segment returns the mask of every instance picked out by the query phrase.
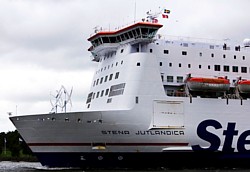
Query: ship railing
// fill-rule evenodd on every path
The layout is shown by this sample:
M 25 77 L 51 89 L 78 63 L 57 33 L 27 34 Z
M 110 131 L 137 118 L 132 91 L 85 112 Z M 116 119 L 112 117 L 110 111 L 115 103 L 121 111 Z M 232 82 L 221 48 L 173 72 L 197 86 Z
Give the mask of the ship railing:
M 208 43 L 213 44 L 222 45 L 226 42 L 227 43 L 231 43 L 228 41 L 230 41 L 229 39 L 219 40 L 215 39 L 203 38 L 189 37 L 181 36 L 165 35 L 161 34 L 157 34 L 158 38 L 166 40 L 174 41 L 178 40 L 180 41 L 184 41 L 196 43 Z
M 135 20 L 132 22 L 128 22 L 125 24 L 121 25 L 117 27 L 112 27 L 111 29 L 110 25 L 107 29 L 107 27 L 100 27 L 98 26 L 94 27 L 94 32 L 90 34 L 89 38 L 90 37 L 91 37 L 96 34 L 96 33 L 101 31 L 104 32 L 108 32 L 112 31 L 113 32 L 118 31 L 122 29 L 137 23 L 140 22 L 147 22 L 145 21 L 139 20 Z
M 243 50 L 250 50 L 243 46 L 241 42 L 228 39 L 224 39 L 220 40 L 218 39 L 200 38 L 192 37 L 178 36 L 159 34 L 157 34 L 156 37 L 157 39 L 161 39 L 167 41 L 165 42 L 171 44 L 175 44 L 177 43 L 184 47 L 195 46 L 206 47 L 207 49 L 208 45 L 210 49 L 215 49 L 232 50 L 238 51 Z M 239 48 L 240 46 L 240 49 Z

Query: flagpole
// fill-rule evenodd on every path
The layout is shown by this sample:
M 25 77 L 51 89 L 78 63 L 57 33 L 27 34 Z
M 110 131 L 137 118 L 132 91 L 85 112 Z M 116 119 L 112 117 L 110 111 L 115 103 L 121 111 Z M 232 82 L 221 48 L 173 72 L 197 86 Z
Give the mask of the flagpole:
M 4 153 L 6 156 L 6 142 L 7 142 L 5 137 L 4 140 Z

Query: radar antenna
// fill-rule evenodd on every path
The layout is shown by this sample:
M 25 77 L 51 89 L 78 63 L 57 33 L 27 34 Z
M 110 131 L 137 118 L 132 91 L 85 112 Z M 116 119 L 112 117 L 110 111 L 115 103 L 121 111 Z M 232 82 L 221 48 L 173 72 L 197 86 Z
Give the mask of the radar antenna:
M 162 10 L 160 10 L 157 12 L 151 12 L 151 10 L 146 13 L 147 15 L 147 20 L 148 22 L 157 23 L 158 19 L 157 21 L 158 16 L 162 13 Z
M 98 26 L 96 26 L 92 29 L 94 29 L 94 33 L 96 33 L 102 30 L 102 27 Z
M 159 11 L 155 12 L 152 12 L 151 10 L 146 13 L 147 15 L 147 20 L 146 20 L 147 22 L 158 23 L 158 19 L 159 15 L 161 15 L 162 13 L 163 18 L 167 18 L 169 17 L 165 14 L 168 13 L 166 14 L 170 13 L 170 10 L 164 9 L 159 7 Z
M 60 109 L 61 107 L 61 112 L 65 111 L 64 112 L 66 113 L 67 108 L 67 104 L 70 103 L 70 107 L 72 107 L 72 104 L 71 97 L 73 90 L 73 86 L 70 91 L 69 93 L 63 85 L 62 85 L 60 89 L 58 90 L 56 90 L 56 94 L 55 96 L 51 94 L 50 94 L 53 99 L 54 97 L 54 101 L 53 102 L 51 98 L 50 101 L 52 107 L 51 112 L 52 113 L 57 113 L 59 107 Z

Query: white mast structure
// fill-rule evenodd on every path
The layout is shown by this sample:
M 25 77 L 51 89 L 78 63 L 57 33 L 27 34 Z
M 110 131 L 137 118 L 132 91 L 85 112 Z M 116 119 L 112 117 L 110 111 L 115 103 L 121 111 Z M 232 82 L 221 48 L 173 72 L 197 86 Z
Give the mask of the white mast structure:
M 51 99 L 50 101 L 52 106 L 51 113 L 57 113 L 58 106 L 60 109 L 61 107 L 61 112 L 65 111 L 64 112 L 66 113 L 67 108 L 67 104 L 70 103 L 71 108 L 72 106 L 71 96 L 73 91 L 73 86 L 71 89 L 70 94 L 66 89 L 63 85 L 62 85 L 59 91 L 58 89 L 57 92 L 56 96 L 51 95 L 51 96 L 56 99 L 55 100 L 53 103 Z M 64 93 L 64 97 L 63 99 L 63 95 Z

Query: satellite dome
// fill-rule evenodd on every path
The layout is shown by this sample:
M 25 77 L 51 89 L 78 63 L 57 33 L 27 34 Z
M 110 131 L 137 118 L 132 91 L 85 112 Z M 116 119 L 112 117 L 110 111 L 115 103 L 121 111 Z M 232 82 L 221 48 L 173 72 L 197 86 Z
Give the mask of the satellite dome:
M 243 42 L 244 46 L 245 47 L 250 47 L 250 39 L 246 38 L 246 40 L 245 38 Z

